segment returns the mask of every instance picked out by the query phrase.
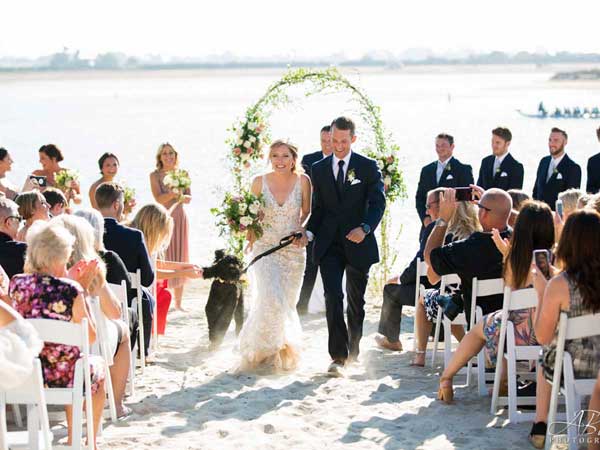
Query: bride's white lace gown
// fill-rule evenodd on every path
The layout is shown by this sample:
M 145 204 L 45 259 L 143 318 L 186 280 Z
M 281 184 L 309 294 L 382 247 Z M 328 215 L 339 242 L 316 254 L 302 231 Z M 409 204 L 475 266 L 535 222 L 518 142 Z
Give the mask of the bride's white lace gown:
M 292 244 L 257 261 L 251 268 L 251 278 L 254 283 L 255 297 L 248 317 L 239 336 L 240 341 L 239 346 L 242 357 L 241 369 L 245 370 L 264 365 L 276 369 L 291 370 L 295 368 L 298 362 L 302 335 L 302 331 L 296 308 L 304 272 L 305 260 L 305 249 Z M 263 175 L 262 182 L 262 192 L 265 204 L 264 210 L 265 214 L 264 221 L 265 227 L 263 236 L 254 243 L 253 257 L 280 243 L 280 239 L 299 229 L 302 204 L 301 180 L 297 181 L 292 191 L 283 204 L 279 205 L 270 190 Z

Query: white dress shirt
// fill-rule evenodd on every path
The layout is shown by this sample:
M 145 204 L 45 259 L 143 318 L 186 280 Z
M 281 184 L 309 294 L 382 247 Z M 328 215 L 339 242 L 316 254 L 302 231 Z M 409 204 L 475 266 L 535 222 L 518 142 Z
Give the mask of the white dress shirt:
M 437 161 L 436 179 L 438 184 L 439 184 L 442 174 L 446 167 L 452 156 L 444 161 Z
M 337 178 L 339 170 L 339 163 L 340 159 L 334 153 L 333 155 L 332 162 L 332 166 L 334 178 L 335 179 L 337 180 Z M 344 164 L 343 168 L 344 174 L 344 180 L 346 179 L 347 171 L 348 171 L 348 167 L 352 153 L 352 150 L 350 150 L 347 155 L 343 158 Z
M 560 157 L 556 158 L 552 157 L 548 168 L 547 177 L 546 181 L 550 181 L 549 180 L 553 174 L 553 173 L 556 168 L 560 163 L 566 154 L 567 153 L 563 153 Z

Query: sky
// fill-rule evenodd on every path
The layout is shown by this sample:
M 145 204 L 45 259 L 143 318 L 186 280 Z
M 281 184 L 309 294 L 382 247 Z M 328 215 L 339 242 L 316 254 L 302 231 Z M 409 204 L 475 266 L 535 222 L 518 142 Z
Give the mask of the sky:
M 229 52 L 241 56 L 255 57 L 282 56 L 321 56 L 342 53 L 350 57 L 360 56 L 369 51 L 387 51 L 396 54 L 411 48 L 429 48 L 440 54 L 462 50 L 481 52 L 499 50 L 508 52 L 527 51 L 545 51 L 600 52 L 597 21 L 600 16 L 600 0 L 504 0 L 500 1 L 480 0 L 416 0 L 412 1 L 392 0 L 346 0 L 342 2 L 328 2 L 313 0 L 204 0 L 68 0 L 39 1 L 21 0 L 3 3 L 1 11 L 0 57 L 13 56 L 35 57 L 60 51 L 64 47 L 74 50 L 79 49 L 84 57 L 93 57 L 98 53 L 118 51 L 137 56 L 152 54 L 175 57 L 198 57 Z

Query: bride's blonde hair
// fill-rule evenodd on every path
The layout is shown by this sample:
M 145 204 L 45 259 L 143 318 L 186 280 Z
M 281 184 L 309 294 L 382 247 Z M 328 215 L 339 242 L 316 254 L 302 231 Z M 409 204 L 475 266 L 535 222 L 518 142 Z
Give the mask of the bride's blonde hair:
M 294 174 L 302 173 L 302 168 L 297 164 L 298 156 L 299 152 L 297 147 L 293 144 L 284 140 L 278 139 L 271 144 L 269 148 L 269 152 L 268 157 L 269 161 L 272 158 L 273 150 L 278 147 L 282 146 L 287 148 L 291 154 L 294 162 L 293 166 L 291 170 Z

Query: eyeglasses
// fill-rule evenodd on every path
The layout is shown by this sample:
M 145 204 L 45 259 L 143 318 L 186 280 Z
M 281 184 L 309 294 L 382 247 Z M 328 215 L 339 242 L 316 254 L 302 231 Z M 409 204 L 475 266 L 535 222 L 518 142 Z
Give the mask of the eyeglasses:
M 487 211 L 487 212 L 491 212 L 493 210 L 481 204 L 481 202 L 475 202 L 475 203 L 478 207 L 483 209 Z
M 15 219 L 20 222 L 24 220 L 21 216 L 15 215 L 17 216 L 9 216 L 5 218 L 5 222 L 10 219 Z
M 439 203 L 439 201 L 435 201 L 430 203 L 429 203 L 425 205 L 427 210 L 428 209 L 429 209 L 434 205 Z

